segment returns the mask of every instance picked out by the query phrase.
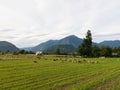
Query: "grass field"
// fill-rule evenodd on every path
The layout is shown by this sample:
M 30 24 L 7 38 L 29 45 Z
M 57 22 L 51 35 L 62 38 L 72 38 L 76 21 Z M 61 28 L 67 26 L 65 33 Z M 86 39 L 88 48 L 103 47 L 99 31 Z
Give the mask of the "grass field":
M 53 56 L 43 56 L 40 58 L 35 57 L 37 56 L 31 55 L 0 55 L 0 90 L 120 90 L 120 58 L 75 58 L 71 57 Z

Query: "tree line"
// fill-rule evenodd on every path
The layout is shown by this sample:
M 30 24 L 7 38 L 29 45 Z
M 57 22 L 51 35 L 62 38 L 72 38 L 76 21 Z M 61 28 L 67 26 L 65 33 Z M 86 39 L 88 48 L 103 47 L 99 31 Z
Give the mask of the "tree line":
M 14 55 L 23 54 L 34 54 L 36 53 L 32 51 L 20 50 L 16 52 L 13 52 Z
M 83 43 L 79 46 L 77 50 L 77 54 L 84 57 L 101 57 L 99 56 L 108 57 L 120 57 L 120 47 L 116 47 L 112 48 L 113 47 L 105 46 L 105 45 L 100 47 L 96 45 L 92 45 L 92 35 L 90 30 L 88 30 L 86 36 L 83 40 Z

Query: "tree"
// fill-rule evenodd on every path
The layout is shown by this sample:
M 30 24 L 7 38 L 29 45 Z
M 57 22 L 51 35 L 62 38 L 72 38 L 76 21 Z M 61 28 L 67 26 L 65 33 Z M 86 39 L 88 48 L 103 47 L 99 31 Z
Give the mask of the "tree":
M 92 54 L 92 35 L 90 30 L 88 30 L 87 33 L 86 37 L 83 39 L 83 43 L 79 46 L 78 51 L 78 52 L 80 55 L 90 57 Z
M 25 50 L 20 50 L 19 53 L 22 54 L 26 54 Z
M 107 46 L 103 46 L 100 48 L 100 52 L 101 56 L 109 57 L 112 56 L 112 48 L 111 48 Z
M 95 57 L 99 57 L 100 55 L 100 48 L 96 45 L 95 44 L 92 48 L 92 56 Z

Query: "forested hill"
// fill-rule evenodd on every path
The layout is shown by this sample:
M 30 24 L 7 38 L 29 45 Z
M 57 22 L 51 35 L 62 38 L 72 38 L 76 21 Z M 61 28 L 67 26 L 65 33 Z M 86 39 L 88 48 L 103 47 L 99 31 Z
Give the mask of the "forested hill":
M 14 52 L 19 50 L 20 49 L 16 47 L 16 46 L 9 42 L 5 41 L 0 41 L 0 52 Z

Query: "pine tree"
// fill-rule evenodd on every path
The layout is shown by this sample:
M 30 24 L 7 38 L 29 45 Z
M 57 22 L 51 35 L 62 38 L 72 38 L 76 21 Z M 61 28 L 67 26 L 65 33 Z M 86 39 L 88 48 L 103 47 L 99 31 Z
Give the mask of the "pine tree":
M 86 37 L 83 39 L 83 43 L 79 46 L 78 52 L 81 56 L 85 56 L 90 57 L 92 54 L 92 35 L 90 30 L 88 30 L 87 33 Z

